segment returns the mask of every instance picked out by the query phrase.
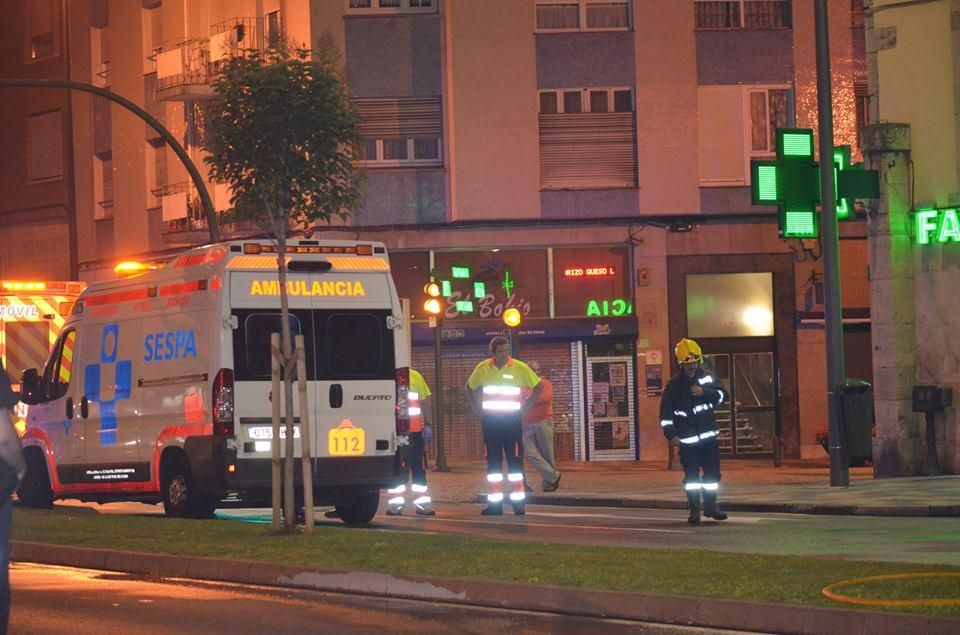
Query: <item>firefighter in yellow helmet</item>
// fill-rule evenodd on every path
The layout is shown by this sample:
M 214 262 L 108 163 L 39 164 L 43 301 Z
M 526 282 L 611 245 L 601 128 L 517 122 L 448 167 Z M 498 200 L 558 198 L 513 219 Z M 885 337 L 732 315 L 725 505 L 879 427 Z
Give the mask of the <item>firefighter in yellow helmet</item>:
M 675 356 L 681 370 L 666 384 L 661 400 L 660 421 L 664 434 L 671 443 L 678 443 L 680 458 L 685 473 L 683 482 L 690 509 L 688 522 L 693 525 L 700 524 L 702 496 L 704 515 L 715 520 L 724 520 L 728 517 L 718 506 L 717 499 L 720 476 L 720 465 L 718 439 L 719 431 L 714 414 L 714 409 L 728 399 L 728 394 L 718 380 L 701 366 L 702 354 L 700 346 L 692 339 L 683 338 L 675 345 Z

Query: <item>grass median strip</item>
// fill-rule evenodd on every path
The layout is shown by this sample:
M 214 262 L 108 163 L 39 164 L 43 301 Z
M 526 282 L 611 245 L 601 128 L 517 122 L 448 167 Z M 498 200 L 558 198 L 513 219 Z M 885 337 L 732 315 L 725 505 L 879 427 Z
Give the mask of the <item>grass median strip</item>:
M 198 521 L 149 516 L 106 516 L 89 509 L 32 510 L 17 506 L 14 516 L 14 539 L 44 543 L 156 553 L 256 561 L 330 569 L 375 571 L 395 574 L 441 576 L 633 592 L 834 606 L 843 606 L 821 596 L 821 588 L 839 581 L 881 575 L 940 572 L 960 574 L 960 567 L 840 560 L 812 557 L 736 554 L 697 550 L 665 550 L 586 546 L 372 530 L 339 526 L 319 526 L 313 535 L 272 535 L 268 525 L 228 521 Z M 944 590 L 941 579 L 914 579 L 901 597 L 960 597 L 960 588 Z M 960 616 L 959 606 L 916 606 L 897 610 L 935 615 Z M 867 586 L 856 591 L 868 597 L 872 590 Z M 892 589 L 883 588 L 886 598 Z

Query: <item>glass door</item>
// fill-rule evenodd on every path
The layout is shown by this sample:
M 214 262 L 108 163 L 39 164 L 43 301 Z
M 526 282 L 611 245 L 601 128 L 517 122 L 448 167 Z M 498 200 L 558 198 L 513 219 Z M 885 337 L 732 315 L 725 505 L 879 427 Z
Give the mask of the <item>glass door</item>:
M 715 413 L 720 430 L 719 440 L 721 451 L 726 454 L 746 456 L 770 454 L 774 452 L 777 412 L 777 395 L 774 359 L 772 352 L 738 353 L 705 355 L 708 367 L 729 390 L 731 399 L 716 409 Z

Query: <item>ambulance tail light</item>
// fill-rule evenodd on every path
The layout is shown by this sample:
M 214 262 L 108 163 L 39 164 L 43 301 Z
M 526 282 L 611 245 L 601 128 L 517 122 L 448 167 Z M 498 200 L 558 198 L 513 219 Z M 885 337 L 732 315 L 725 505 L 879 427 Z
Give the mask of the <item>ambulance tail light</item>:
M 396 434 L 408 434 L 410 429 L 409 404 L 409 395 L 410 377 L 409 368 L 398 368 L 396 372 L 396 398 L 395 402 Z
M 232 436 L 234 432 L 234 386 L 232 369 L 223 368 L 219 370 L 215 377 L 213 385 L 213 434 L 218 435 Z

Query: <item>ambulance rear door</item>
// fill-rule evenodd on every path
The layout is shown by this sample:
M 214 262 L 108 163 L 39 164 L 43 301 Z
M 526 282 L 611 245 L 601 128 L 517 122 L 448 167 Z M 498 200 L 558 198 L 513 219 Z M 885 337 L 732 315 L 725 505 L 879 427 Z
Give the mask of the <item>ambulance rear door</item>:
M 279 395 L 272 393 L 270 340 L 272 333 L 280 333 L 282 326 L 279 286 L 276 270 L 265 269 L 261 271 L 231 271 L 230 276 L 230 318 L 233 323 L 232 340 L 236 429 L 235 433 L 239 442 L 238 459 L 270 459 L 272 451 L 272 399 L 280 400 L 282 416 L 284 394 L 282 381 Z M 304 335 L 307 373 L 308 379 L 316 376 L 312 305 L 310 297 L 300 292 L 310 284 L 309 274 L 290 272 L 287 278 L 291 292 L 288 296 L 291 346 L 297 334 Z M 294 384 L 293 408 L 295 419 L 294 455 L 300 457 L 299 432 L 299 397 Z M 317 400 L 315 381 L 308 384 L 308 409 L 314 414 Z M 281 423 L 281 438 L 285 434 Z
M 312 274 L 313 326 L 315 340 L 317 405 L 312 443 L 315 457 L 372 457 L 394 452 L 396 373 L 393 324 L 392 292 L 388 272 L 331 272 Z

